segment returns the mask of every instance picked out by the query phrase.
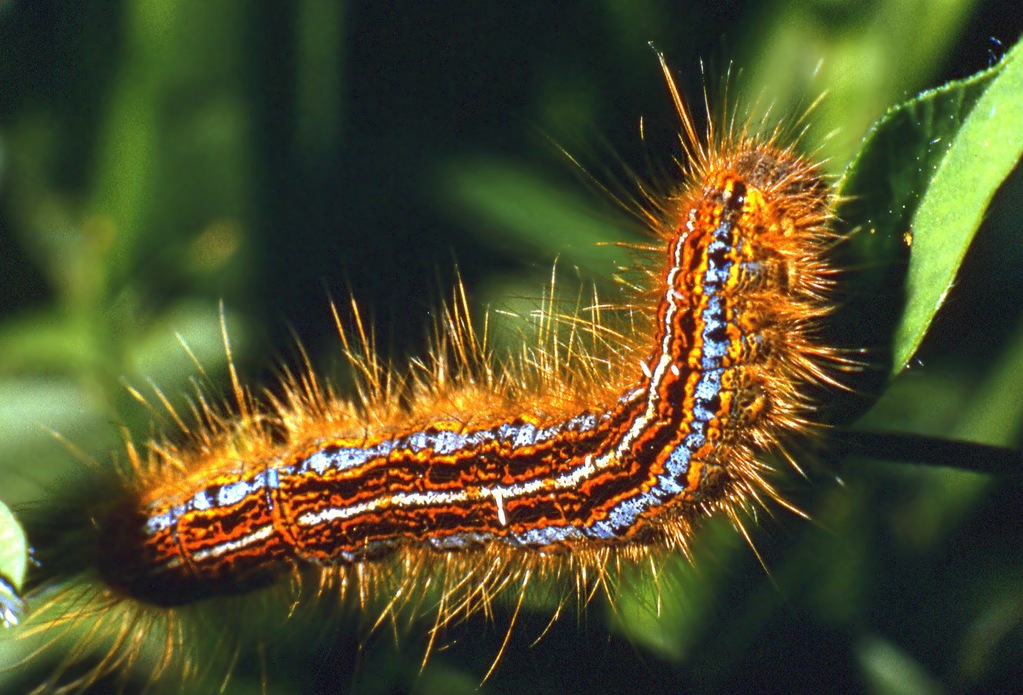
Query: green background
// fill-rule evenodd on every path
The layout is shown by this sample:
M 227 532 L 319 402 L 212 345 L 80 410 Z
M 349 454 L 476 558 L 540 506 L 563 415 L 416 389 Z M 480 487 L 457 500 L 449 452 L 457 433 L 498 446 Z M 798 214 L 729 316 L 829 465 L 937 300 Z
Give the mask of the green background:
M 151 396 L 154 383 L 178 404 L 198 374 L 178 335 L 201 362 L 216 393 L 227 383 L 216 306 L 223 299 L 235 354 L 248 384 L 274 384 L 278 362 L 297 366 L 296 335 L 320 371 L 346 382 L 328 303 L 354 294 L 377 328 L 381 350 L 399 364 L 422 351 L 437 305 L 451 292 L 456 266 L 477 306 L 524 314 L 546 284 L 556 256 L 562 284 L 607 283 L 617 257 L 598 241 L 636 238 L 638 224 L 617 210 L 602 186 L 623 197 L 634 192 L 629 172 L 665 191 L 675 172 L 677 120 L 648 40 L 665 55 L 693 104 L 702 98 L 701 58 L 716 102 L 735 99 L 782 116 L 798 113 L 827 89 L 803 145 L 820 150 L 838 175 L 877 116 L 923 88 L 974 73 L 995 61 L 1023 29 L 1023 19 L 1004 2 L 605 2 L 501 8 L 475 3 L 139 2 L 0 2 L 0 500 L 15 507 L 47 498 L 86 466 L 51 431 L 104 464 L 119 451 L 122 426 L 141 438 L 162 426 L 127 393 L 125 382 Z M 656 591 L 638 579 L 612 610 L 598 599 L 576 617 L 574 603 L 535 647 L 551 615 L 539 599 L 526 607 L 505 656 L 483 692 L 732 690 L 752 687 L 910 692 L 1007 689 L 1023 676 L 1023 528 L 1019 483 L 956 471 L 847 460 L 810 466 L 810 481 L 787 475 L 784 494 L 812 517 L 812 523 L 779 510 L 752 532 L 770 575 L 727 524 L 709 524 L 697 545 L 696 571 L 671 561 Z M 1021 176 L 1006 181 L 918 358 L 860 425 L 1019 447 L 1023 357 Z M 420 672 L 425 626 L 394 643 L 385 630 L 361 651 L 353 619 L 300 648 L 305 660 L 283 658 L 274 687 L 302 692 L 474 690 L 499 649 L 511 609 L 499 608 L 494 622 L 476 618 L 447 632 L 444 649 Z M 257 668 L 243 664 L 231 686 L 242 692 L 255 687 Z M 522 327 L 511 320 L 497 327 L 497 338 L 517 342 Z M 47 668 L 32 674 L 0 680 L 11 693 Z

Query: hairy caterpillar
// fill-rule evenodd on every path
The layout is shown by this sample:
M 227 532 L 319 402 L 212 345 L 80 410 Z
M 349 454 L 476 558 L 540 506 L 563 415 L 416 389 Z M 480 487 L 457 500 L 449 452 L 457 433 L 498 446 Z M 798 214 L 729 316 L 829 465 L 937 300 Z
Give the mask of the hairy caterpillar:
M 184 444 L 156 441 L 140 454 L 129 448 L 131 465 L 107 500 L 83 510 L 79 536 L 61 547 L 68 567 L 86 568 L 91 581 L 74 616 L 102 611 L 118 637 L 109 657 L 83 678 L 83 684 L 130 660 L 146 632 L 173 634 L 156 671 L 190 667 L 187 646 L 178 645 L 179 609 L 218 595 L 243 594 L 283 578 L 318 586 L 337 584 L 359 596 L 393 593 L 396 605 L 419 600 L 420 584 L 438 583 L 437 624 L 487 607 L 497 594 L 524 590 L 532 577 L 574 568 L 583 594 L 602 582 L 609 563 L 638 562 L 653 552 L 686 549 L 694 521 L 721 511 L 739 523 L 747 506 L 775 497 L 762 456 L 781 451 L 787 437 L 813 427 L 808 389 L 834 383 L 827 370 L 842 358 L 819 341 L 816 322 L 829 311 L 830 190 L 816 166 L 770 136 L 763 140 L 743 130 L 698 135 L 665 66 L 689 157 L 684 188 L 665 201 L 651 201 L 646 215 L 656 239 L 643 272 L 646 286 L 636 299 L 650 310 L 630 336 L 605 324 L 575 322 L 576 335 L 534 348 L 520 365 L 498 369 L 471 323 L 461 294 L 450 310 L 427 367 L 402 380 L 387 373 L 374 355 L 361 322 L 345 346 L 362 378 L 356 401 L 341 398 L 309 373 L 288 379 L 281 394 L 263 406 L 234 380 L 236 418 L 200 402 L 197 428 L 168 408 L 189 439 Z M 616 345 L 599 357 L 584 346 L 594 340 Z

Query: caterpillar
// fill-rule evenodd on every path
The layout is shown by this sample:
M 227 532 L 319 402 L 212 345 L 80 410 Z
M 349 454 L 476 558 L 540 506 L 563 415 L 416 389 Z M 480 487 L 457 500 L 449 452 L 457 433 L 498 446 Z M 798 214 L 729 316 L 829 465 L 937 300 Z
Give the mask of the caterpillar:
M 164 399 L 163 404 L 183 435 L 153 440 L 141 451 L 129 443 L 126 465 L 105 497 L 79 510 L 75 534 L 38 558 L 43 569 L 66 581 L 73 568 L 82 577 L 48 599 L 53 607 L 71 601 L 76 609 L 49 621 L 59 626 L 88 614 L 116 635 L 108 657 L 70 686 L 82 687 L 132 661 L 147 634 L 167 635 L 154 677 L 196 673 L 181 616 L 211 600 L 257 593 L 269 584 L 352 593 L 368 606 L 374 596 L 393 596 L 383 612 L 393 613 L 435 591 L 435 628 L 459 616 L 486 610 L 500 594 L 522 592 L 535 579 L 573 571 L 582 596 L 605 584 L 609 568 L 666 552 L 687 552 L 694 525 L 707 516 L 724 513 L 740 527 L 749 508 L 777 499 L 768 457 L 787 456 L 787 442 L 814 429 L 814 389 L 839 386 L 832 372 L 845 359 L 817 335 L 836 274 L 827 257 L 837 238 L 831 227 L 831 188 L 817 165 L 783 142 L 780 129 L 762 137 L 745 128 L 699 133 L 662 57 L 661 66 L 681 122 L 685 160 L 681 188 L 665 199 L 650 197 L 642 210 L 653 240 L 643 248 L 633 305 L 648 307 L 628 329 L 580 316 L 566 317 L 567 328 L 514 363 L 497 363 L 472 321 L 463 289 L 447 309 L 429 357 L 398 378 L 381 363 L 357 310 L 350 331 L 333 314 L 358 383 L 356 398 L 345 398 L 310 372 L 286 376 L 279 392 L 256 398 L 231 370 L 234 413 L 228 413 L 201 397 L 192 424 Z

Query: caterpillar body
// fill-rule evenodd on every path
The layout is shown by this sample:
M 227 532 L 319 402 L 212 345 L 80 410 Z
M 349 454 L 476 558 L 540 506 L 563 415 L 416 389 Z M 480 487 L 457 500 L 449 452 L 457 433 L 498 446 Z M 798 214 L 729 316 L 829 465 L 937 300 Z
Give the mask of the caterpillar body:
M 813 388 L 835 384 L 831 371 L 842 359 L 818 337 L 819 322 L 830 310 L 831 189 L 817 165 L 780 142 L 779 130 L 763 138 L 745 130 L 698 133 L 662 59 L 662 66 L 680 116 L 686 160 L 682 188 L 664 200 L 652 200 L 643 214 L 653 235 L 638 301 L 649 308 L 630 331 L 576 317 L 569 335 L 532 349 L 515 365 L 498 366 L 470 320 L 464 293 L 457 291 L 429 360 L 399 379 L 382 366 L 358 317 L 353 332 L 340 331 L 359 381 L 359 397 L 344 399 L 310 373 L 287 377 L 281 393 L 259 403 L 232 374 L 237 412 L 230 418 L 201 398 L 194 427 L 167 404 L 187 442 L 155 441 L 142 453 L 129 445 L 129 466 L 118 478 L 117 492 L 85 511 L 76 552 L 88 578 L 87 607 L 77 606 L 74 616 L 119 607 L 101 620 L 119 621 L 111 653 L 79 685 L 131 660 L 145 632 L 178 633 L 174 620 L 184 608 L 289 578 L 322 586 L 337 584 L 361 597 L 394 594 L 390 605 L 414 601 L 422 586 L 438 587 L 437 624 L 488 606 L 496 594 L 523 590 L 534 576 L 576 569 L 582 593 L 603 582 L 609 563 L 641 560 L 654 551 L 686 550 L 694 523 L 711 514 L 726 513 L 739 524 L 748 507 L 776 497 L 765 456 L 782 453 L 790 436 L 813 428 Z M 158 672 L 189 660 L 186 647 L 169 638 Z M 603 344 L 604 355 L 582 346 Z

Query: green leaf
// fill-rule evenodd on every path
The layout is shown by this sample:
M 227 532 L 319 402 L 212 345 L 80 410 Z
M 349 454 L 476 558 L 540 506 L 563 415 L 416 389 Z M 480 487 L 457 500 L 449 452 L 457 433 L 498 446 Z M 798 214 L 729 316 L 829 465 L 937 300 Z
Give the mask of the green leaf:
M 18 623 L 23 609 L 23 603 L 19 594 L 24 583 L 28 565 L 28 545 L 24 532 L 11 511 L 0 501 L 0 626 L 7 627 Z
M 840 263 L 855 275 L 840 321 L 851 330 L 843 343 L 875 349 L 891 344 L 891 375 L 899 373 L 914 354 L 949 289 L 992 197 L 1019 160 L 1023 147 L 1023 134 L 1019 115 L 1023 110 L 1023 47 L 1018 46 L 990 69 L 923 94 L 891 110 L 872 130 L 840 183 L 839 218 L 852 232 Z M 905 267 L 908 247 L 912 249 Z
M 907 281 L 907 307 L 896 333 L 895 367 L 902 369 L 916 351 L 934 315 L 944 300 L 968 248 L 996 191 L 1016 166 L 1023 151 L 1023 45 L 1021 43 L 994 68 L 991 83 L 968 116 L 937 171 L 915 215 L 911 226 L 914 240 L 913 260 L 910 265 Z

